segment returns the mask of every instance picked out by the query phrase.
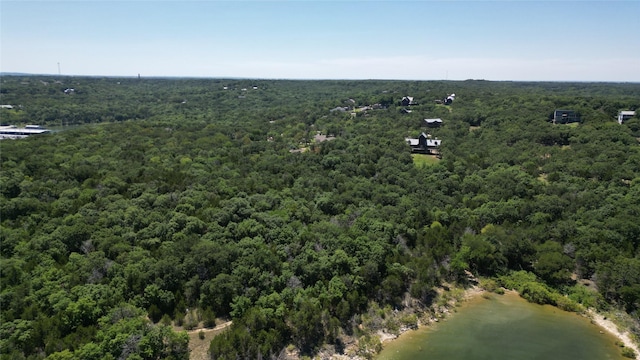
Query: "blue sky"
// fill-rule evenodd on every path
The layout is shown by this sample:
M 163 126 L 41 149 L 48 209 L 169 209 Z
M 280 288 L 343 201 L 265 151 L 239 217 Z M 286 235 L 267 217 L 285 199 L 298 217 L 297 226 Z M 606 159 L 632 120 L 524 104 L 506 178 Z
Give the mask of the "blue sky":
M 62 75 L 146 76 L 235 77 L 307 79 L 363 79 L 460 80 L 467 79 L 557 81 L 640 81 L 640 0 L 622 1 L 377 1 L 144 1 L 12 1 L 0 0 L 0 71 L 56 74 L 59 62 Z

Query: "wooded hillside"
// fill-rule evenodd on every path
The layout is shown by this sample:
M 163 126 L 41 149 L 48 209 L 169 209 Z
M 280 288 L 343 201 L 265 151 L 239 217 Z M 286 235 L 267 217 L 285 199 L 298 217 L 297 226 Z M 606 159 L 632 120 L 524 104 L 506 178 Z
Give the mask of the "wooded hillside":
M 427 306 L 434 300 L 434 288 L 443 282 L 465 282 L 466 272 L 518 282 L 534 301 L 555 303 L 546 290 L 567 294 L 572 302 L 602 308 L 616 305 L 637 317 L 640 300 L 640 120 L 637 116 L 621 125 L 616 122 L 618 111 L 640 109 L 640 84 L 417 81 L 292 81 L 209 79 L 64 78 L 2 76 L 0 102 L 14 107 L 0 110 L 1 123 L 79 126 L 25 139 L 0 141 L 0 255 L 0 349 L 2 359 L 188 359 L 186 334 L 172 331 L 171 324 L 189 325 L 200 320 L 213 324 L 215 317 L 234 320 L 230 330 L 212 340 L 211 359 L 271 358 L 291 346 L 310 356 L 327 343 L 340 353 L 344 336 L 367 337 L 362 315 L 372 306 L 402 309 L 407 293 Z M 415 161 L 405 140 L 424 132 L 442 140 L 440 160 Z M 580 123 L 552 124 L 555 109 L 572 109 L 580 116 Z M 441 128 L 425 128 L 424 118 L 442 118 Z M 409 113 L 402 113 L 401 98 L 415 97 Z M 435 103 L 453 92 L 457 96 L 450 106 Z M 578 282 L 582 279 L 595 281 L 597 294 Z M 336 136 L 324 143 L 314 139 L 317 134 Z

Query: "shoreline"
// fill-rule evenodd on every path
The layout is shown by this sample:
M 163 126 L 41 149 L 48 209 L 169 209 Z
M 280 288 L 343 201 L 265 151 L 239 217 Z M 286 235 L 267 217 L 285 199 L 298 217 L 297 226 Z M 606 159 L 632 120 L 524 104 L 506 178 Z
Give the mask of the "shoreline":
M 635 351 L 636 356 L 640 356 L 640 350 L 638 346 L 631 338 L 628 331 L 621 331 L 618 327 L 612 320 L 606 319 L 603 315 L 596 312 L 589 308 L 586 313 L 593 323 L 613 335 L 623 343 L 625 347 L 629 348 Z
M 592 323 L 612 335 L 622 343 L 626 347 L 635 351 L 636 356 L 640 356 L 640 347 L 631 338 L 627 330 L 622 331 L 614 322 L 608 319 L 603 315 L 594 311 L 593 309 L 587 309 L 583 315 L 591 319 Z M 465 290 L 460 300 L 449 303 L 445 311 L 439 313 L 447 317 L 452 315 L 451 309 L 469 301 L 476 299 L 486 293 L 492 293 L 483 289 L 476 285 Z M 438 322 L 437 318 L 436 320 L 427 323 L 419 322 L 417 329 L 401 329 L 400 333 L 397 335 L 382 331 L 378 331 L 376 335 L 378 335 L 383 346 L 393 341 L 398 339 L 412 330 L 417 330 L 429 327 Z M 521 297 L 517 291 L 505 289 L 504 295 L 509 294 L 513 294 Z
M 440 308 L 437 312 L 440 316 L 434 317 L 430 317 L 428 322 L 423 322 L 419 321 L 416 328 L 401 328 L 398 335 L 381 330 L 377 331 L 376 334 L 379 338 L 382 345 L 389 343 L 412 331 L 430 327 L 451 316 L 455 311 L 450 310 L 467 302 L 475 299 L 488 292 L 476 285 L 472 287 L 465 289 L 459 300 L 452 300 L 447 305 Z M 505 290 L 505 294 L 512 292 L 517 294 L 517 292 L 510 290 Z

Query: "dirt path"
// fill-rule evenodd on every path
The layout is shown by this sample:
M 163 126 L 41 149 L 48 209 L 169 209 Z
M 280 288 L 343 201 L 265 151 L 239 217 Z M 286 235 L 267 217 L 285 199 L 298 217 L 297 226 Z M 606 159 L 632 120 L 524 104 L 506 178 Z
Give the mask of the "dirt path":
M 203 328 L 187 331 L 188 334 L 193 334 L 193 333 L 197 334 L 201 331 L 205 333 L 213 331 L 216 331 L 221 330 L 231 325 L 233 321 L 230 321 L 220 324 L 213 328 Z
M 217 335 L 232 324 L 232 321 L 228 321 L 213 328 L 203 328 L 187 331 L 189 338 L 189 347 L 190 353 L 189 360 L 205 360 L 209 359 L 208 355 L 208 351 L 211 340 Z M 204 333 L 204 339 L 200 339 L 200 332 Z

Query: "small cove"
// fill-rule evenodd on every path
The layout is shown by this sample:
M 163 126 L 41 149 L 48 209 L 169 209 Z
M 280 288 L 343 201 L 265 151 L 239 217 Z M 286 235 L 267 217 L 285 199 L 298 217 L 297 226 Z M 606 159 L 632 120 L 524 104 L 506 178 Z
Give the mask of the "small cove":
M 438 324 L 405 333 L 395 340 L 384 344 L 384 349 L 377 358 L 378 360 L 433 359 L 462 360 L 498 359 L 521 360 L 575 360 L 618 360 L 623 359 L 620 350 L 615 344 L 616 338 L 607 333 L 601 333 L 601 328 L 591 323 L 588 319 L 573 313 L 566 312 L 551 306 L 543 306 L 529 303 L 513 292 L 502 295 L 492 294 L 489 300 L 479 296 L 466 302 L 444 321 Z

